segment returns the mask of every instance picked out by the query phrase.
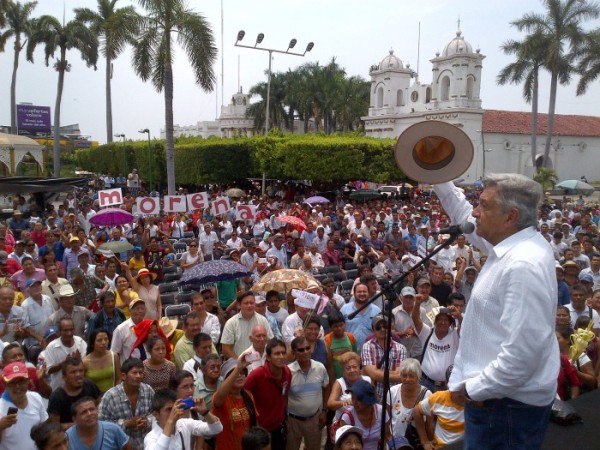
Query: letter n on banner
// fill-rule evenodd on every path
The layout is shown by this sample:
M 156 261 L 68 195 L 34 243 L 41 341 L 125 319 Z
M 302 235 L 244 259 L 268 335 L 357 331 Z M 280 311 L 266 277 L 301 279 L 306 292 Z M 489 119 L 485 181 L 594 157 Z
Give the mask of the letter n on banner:
M 98 197 L 99 205 L 101 208 L 113 205 L 119 205 L 123 203 L 123 198 L 121 188 L 110 189 L 102 190 L 98 191 Z
M 164 212 L 186 212 L 187 210 L 186 200 L 185 196 L 164 196 Z
M 228 210 L 229 212 L 230 207 L 230 203 L 228 198 L 226 197 L 218 197 L 212 201 L 211 206 L 211 213 L 214 215 L 221 215 L 227 213 Z
M 187 199 L 188 211 L 200 210 L 202 211 L 209 206 L 208 193 L 204 192 L 200 193 L 188 194 Z
M 160 199 L 157 197 L 139 197 L 136 199 L 137 205 L 137 212 L 145 216 L 150 215 L 158 215 L 160 212 Z
M 256 206 L 250 205 L 237 205 L 236 208 L 236 219 L 239 220 L 254 220 L 255 218 Z

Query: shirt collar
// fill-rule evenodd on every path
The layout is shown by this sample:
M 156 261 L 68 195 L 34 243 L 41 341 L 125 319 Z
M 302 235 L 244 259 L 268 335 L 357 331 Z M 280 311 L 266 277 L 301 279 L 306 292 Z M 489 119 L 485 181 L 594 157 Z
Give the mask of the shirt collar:
M 513 234 L 506 238 L 502 241 L 493 247 L 493 251 L 496 255 L 499 260 L 501 258 L 518 243 L 522 241 L 532 239 L 538 232 L 532 227 L 528 227 Z

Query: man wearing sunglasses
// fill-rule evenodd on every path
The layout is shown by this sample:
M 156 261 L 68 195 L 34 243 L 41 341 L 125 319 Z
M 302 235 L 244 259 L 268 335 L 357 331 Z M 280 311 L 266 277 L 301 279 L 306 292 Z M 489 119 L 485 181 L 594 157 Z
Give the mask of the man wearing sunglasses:
M 375 383 L 377 401 L 381 403 L 383 395 L 383 385 L 384 375 L 383 358 L 386 353 L 385 340 L 387 325 L 387 320 L 381 313 L 372 319 L 372 327 L 374 334 L 374 338 L 367 341 L 362 348 L 361 353 L 361 359 L 365 374 L 369 376 Z M 389 351 L 389 376 L 390 386 L 397 385 L 400 381 L 400 363 L 409 356 L 405 346 L 393 340 Z

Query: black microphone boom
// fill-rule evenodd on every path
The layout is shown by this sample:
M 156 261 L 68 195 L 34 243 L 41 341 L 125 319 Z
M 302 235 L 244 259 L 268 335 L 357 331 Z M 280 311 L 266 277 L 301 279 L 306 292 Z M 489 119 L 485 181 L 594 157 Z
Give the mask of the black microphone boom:
M 470 222 L 465 222 L 458 225 L 453 225 L 449 227 L 443 228 L 439 230 L 439 234 L 449 234 L 454 236 L 462 234 L 469 234 L 473 233 L 475 229 L 475 225 Z

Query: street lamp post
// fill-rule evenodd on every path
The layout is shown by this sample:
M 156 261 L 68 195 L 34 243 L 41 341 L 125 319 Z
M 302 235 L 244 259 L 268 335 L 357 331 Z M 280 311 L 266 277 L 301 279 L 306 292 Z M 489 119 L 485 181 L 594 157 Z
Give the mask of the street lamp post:
M 153 192 L 153 183 L 152 164 L 150 136 L 150 129 L 146 128 L 138 131 L 142 134 L 147 134 L 148 144 L 148 149 L 147 153 L 148 161 L 149 185 L 149 193 Z
M 123 170 L 123 175 L 126 176 L 127 172 L 127 166 L 126 151 L 124 144 L 122 154 L 123 164 L 122 172 Z M 121 138 L 123 144 L 125 143 L 126 138 L 126 134 L 120 133 L 122 134 L 115 134 L 114 137 Z
M 314 46 L 314 42 L 309 42 L 304 52 L 300 53 L 291 52 L 290 50 L 294 48 L 297 42 L 297 39 L 291 39 L 286 50 L 280 50 L 262 47 L 257 46 L 262 43 L 264 37 L 264 33 L 258 33 L 254 46 L 240 44 L 245 35 L 245 31 L 240 30 L 237 35 L 237 39 L 234 46 L 269 52 L 268 79 L 266 105 L 265 128 L 265 136 L 268 135 L 270 122 L 270 94 L 271 78 L 272 56 L 272 52 L 304 57 L 306 53 L 311 51 Z M 262 189 L 262 195 L 265 195 L 266 173 L 263 172 Z

